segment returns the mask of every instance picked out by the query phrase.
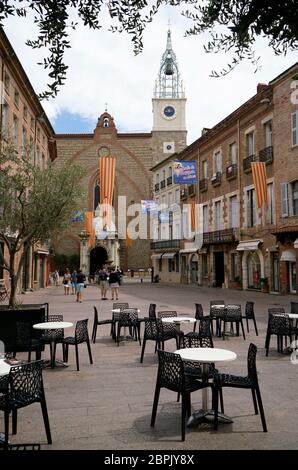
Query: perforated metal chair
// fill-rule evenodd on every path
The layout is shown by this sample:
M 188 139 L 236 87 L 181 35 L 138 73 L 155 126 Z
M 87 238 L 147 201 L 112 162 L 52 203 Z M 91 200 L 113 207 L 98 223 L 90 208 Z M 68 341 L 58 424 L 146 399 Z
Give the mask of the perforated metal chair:
M 94 318 L 92 332 L 91 340 L 92 340 L 94 344 L 96 341 L 97 327 L 103 325 L 110 324 L 112 327 L 113 322 L 112 318 L 110 319 L 99 320 L 98 311 L 96 306 L 94 306 Z
M 63 343 L 65 348 L 64 351 L 65 361 L 68 362 L 68 358 L 69 346 L 75 346 L 76 359 L 77 371 L 79 371 L 79 354 L 78 345 L 86 342 L 89 356 L 90 364 L 93 364 L 92 354 L 91 349 L 88 331 L 88 318 L 83 320 L 77 321 L 75 329 L 75 337 L 67 337 L 63 339 Z
M 276 335 L 277 339 L 277 348 L 278 352 L 283 353 L 283 338 L 287 339 L 289 337 L 291 343 L 293 332 L 291 322 L 288 315 L 285 314 L 285 309 L 281 307 L 282 308 L 268 308 L 268 320 L 266 338 L 265 343 L 266 355 L 267 357 L 269 353 L 270 341 L 272 335 Z
M 195 318 L 196 320 L 194 324 L 193 331 L 196 332 L 197 322 L 200 322 L 203 318 L 204 317 L 203 308 L 201 304 L 197 303 L 195 303 Z
M 255 317 L 254 306 L 254 302 L 251 301 L 247 301 L 245 307 L 245 313 L 243 317 L 243 319 L 246 319 L 247 331 L 249 334 L 249 320 L 251 320 L 253 321 L 256 335 L 258 336 L 258 331 Z

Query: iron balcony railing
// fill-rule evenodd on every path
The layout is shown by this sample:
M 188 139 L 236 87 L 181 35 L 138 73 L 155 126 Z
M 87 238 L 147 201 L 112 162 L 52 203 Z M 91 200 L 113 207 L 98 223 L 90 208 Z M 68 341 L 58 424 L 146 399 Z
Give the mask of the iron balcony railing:
M 165 180 L 162 180 L 160 183 L 160 187 L 161 189 L 165 188 L 165 182 L 166 184 Z
M 188 186 L 188 195 L 190 196 L 194 196 L 196 193 L 196 185 L 192 184 Z
M 164 240 L 160 241 L 152 242 L 150 246 L 151 250 L 159 250 L 171 248 L 176 249 L 180 249 L 181 245 L 181 240 L 175 239 L 173 240 Z
M 237 177 L 238 170 L 237 165 L 238 164 L 231 164 L 227 166 L 226 171 L 226 177 L 227 179 L 231 179 Z
M 212 176 L 211 181 L 213 186 L 219 185 L 221 182 L 221 177 L 222 173 L 221 172 L 217 172 Z
M 270 146 L 263 149 L 259 152 L 259 160 L 260 162 L 264 162 L 267 164 L 269 164 L 273 162 L 273 148 L 274 147 Z
M 200 192 L 207 191 L 208 187 L 208 182 L 207 178 L 206 178 L 199 180 L 199 188 Z
M 203 234 L 203 243 L 206 244 L 230 243 L 237 241 L 239 237 L 239 234 L 238 229 L 234 228 L 229 228 L 231 229 L 227 229 L 210 232 L 207 232 Z
M 247 157 L 243 160 L 243 170 L 246 171 L 251 171 L 251 163 L 257 161 L 257 159 L 256 155 L 251 155 Z

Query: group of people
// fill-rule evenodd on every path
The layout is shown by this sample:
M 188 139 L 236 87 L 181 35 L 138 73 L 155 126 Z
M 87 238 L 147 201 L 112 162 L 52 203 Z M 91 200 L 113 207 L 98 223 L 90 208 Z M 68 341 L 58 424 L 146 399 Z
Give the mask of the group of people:
M 111 300 L 118 300 L 119 292 L 119 287 L 122 283 L 123 271 L 118 267 L 112 267 L 108 269 L 107 266 L 103 266 L 95 272 L 95 282 L 99 285 L 101 292 L 101 300 L 107 300 L 107 291 L 109 286 L 111 289 Z M 86 276 L 81 269 L 70 272 L 70 271 L 67 267 L 63 276 L 64 295 L 69 295 L 71 290 L 71 294 L 76 294 L 76 302 L 82 302 L 82 294 L 83 290 L 86 286 Z M 59 285 L 59 275 L 58 271 L 55 271 L 55 279 L 53 275 L 54 284 Z
M 83 290 L 86 286 L 86 276 L 82 271 L 80 268 L 78 271 L 74 270 L 71 274 L 69 269 L 67 267 L 63 276 L 64 293 L 65 295 L 70 294 L 70 288 L 72 288 L 72 294 L 76 294 L 76 301 L 81 303 L 82 301 L 82 294 Z
M 118 300 L 119 292 L 119 287 L 122 281 L 123 272 L 118 266 L 117 268 L 113 267 L 109 270 L 105 265 L 100 269 L 96 270 L 95 275 L 95 282 L 100 285 L 101 295 L 101 300 L 107 300 L 107 290 L 109 286 L 111 289 L 111 300 Z

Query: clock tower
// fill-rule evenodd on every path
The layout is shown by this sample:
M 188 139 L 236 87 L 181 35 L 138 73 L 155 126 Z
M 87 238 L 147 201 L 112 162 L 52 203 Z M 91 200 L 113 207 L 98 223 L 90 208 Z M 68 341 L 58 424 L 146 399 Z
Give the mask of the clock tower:
M 166 49 L 162 57 L 157 80 L 155 85 L 154 96 L 152 100 L 153 110 L 153 127 L 152 131 L 154 144 L 153 153 L 154 163 L 158 163 L 172 154 L 181 151 L 186 145 L 186 138 L 185 111 L 186 99 L 175 53 L 172 48 L 171 33 L 170 28 L 167 33 L 167 44 Z

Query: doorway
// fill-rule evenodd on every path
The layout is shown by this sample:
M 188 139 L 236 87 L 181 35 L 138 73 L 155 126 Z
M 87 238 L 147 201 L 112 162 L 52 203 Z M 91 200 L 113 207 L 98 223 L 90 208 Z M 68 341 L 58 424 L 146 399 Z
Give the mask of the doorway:
M 94 275 L 95 271 L 100 268 L 108 261 L 108 257 L 106 249 L 102 247 L 96 247 L 90 251 L 90 276 Z
M 290 293 L 296 293 L 296 262 L 289 262 L 289 273 L 290 289 Z
M 215 270 L 215 287 L 221 287 L 224 283 L 224 252 L 214 252 Z
M 194 254 L 191 259 L 190 264 L 190 278 L 191 276 L 190 282 L 193 284 L 197 284 L 198 282 L 198 255 L 196 254 Z
M 279 292 L 280 290 L 280 273 L 279 256 L 278 252 L 273 252 L 271 256 L 272 256 L 272 286 L 273 292 Z

